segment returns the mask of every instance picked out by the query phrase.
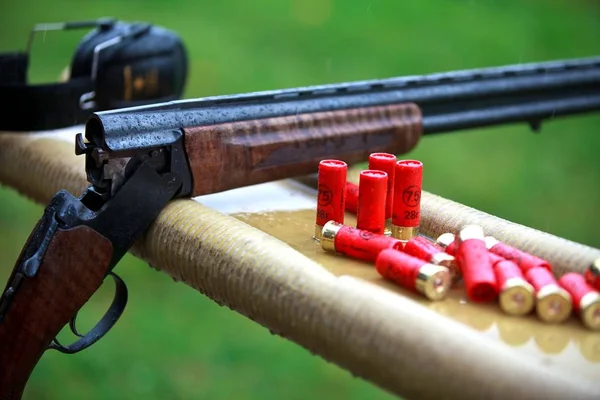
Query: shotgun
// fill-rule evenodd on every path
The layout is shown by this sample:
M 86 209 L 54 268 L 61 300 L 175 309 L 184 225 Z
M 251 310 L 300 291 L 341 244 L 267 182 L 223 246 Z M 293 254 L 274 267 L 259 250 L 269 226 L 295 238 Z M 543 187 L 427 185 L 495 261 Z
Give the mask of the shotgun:
M 542 121 L 558 117 L 600 110 L 600 57 L 376 80 L 176 101 L 92 114 L 75 140 L 75 153 L 85 157 L 85 168 L 90 185 L 78 198 L 62 189 L 54 196 L 25 244 L 0 299 L 0 400 L 19 400 L 35 366 L 47 349 L 69 354 L 78 352 L 92 345 L 109 331 L 123 312 L 127 301 L 127 287 L 112 270 L 170 200 L 180 197 L 192 197 L 316 172 L 319 161 L 325 158 L 338 158 L 350 163 L 366 161 L 371 152 L 406 153 L 416 146 L 422 135 L 524 121 L 537 131 Z M 108 275 L 115 281 L 115 296 L 107 312 L 87 334 L 78 333 L 75 321 L 77 313 L 96 291 Z M 62 344 L 55 337 L 67 324 L 78 338 L 73 344 Z

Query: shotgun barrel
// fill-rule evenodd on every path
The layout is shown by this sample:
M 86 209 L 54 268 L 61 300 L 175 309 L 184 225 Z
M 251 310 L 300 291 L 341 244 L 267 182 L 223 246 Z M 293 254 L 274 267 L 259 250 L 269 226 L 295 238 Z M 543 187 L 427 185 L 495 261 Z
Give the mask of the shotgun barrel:
M 525 122 L 537 130 L 543 120 L 563 116 L 600 110 L 600 57 L 578 59 L 513 65 L 501 67 L 467 70 L 419 76 L 411 76 L 325 85 L 174 101 L 97 113 L 94 117 L 101 126 L 88 128 L 103 130 L 107 147 L 113 151 L 125 150 L 133 143 L 149 147 L 164 144 L 165 137 L 156 133 L 163 131 L 167 137 L 174 126 L 183 128 L 309 113 L 405 103 L 416 103 L 423 113 L 422 133 L 426 134 L 520 122 Z

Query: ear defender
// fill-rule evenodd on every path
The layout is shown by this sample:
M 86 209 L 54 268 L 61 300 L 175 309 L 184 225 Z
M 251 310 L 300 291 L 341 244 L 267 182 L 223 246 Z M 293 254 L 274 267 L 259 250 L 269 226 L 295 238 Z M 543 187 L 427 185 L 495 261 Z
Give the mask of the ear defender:
M 184 44 L 175 32 L 144 22 L 127 23 L 110 19 L 99 19 L 94 21 L 68 22 L 36 25 L 31 32 L 26 51 L 0 54 L 0 99 L 4 111 L 0 119 L 0 130 L 29 131 L 54 129 L 84 123 L 92 112 L 132 107 L 181 99 L 187 76 L 187 56 Z M 71 61 L 70 76 L 67 82 L 33 85 L 27 85 L 27 72 L 31 45 L 37 31 L 84 29 L 93 28 L 80 42 Z

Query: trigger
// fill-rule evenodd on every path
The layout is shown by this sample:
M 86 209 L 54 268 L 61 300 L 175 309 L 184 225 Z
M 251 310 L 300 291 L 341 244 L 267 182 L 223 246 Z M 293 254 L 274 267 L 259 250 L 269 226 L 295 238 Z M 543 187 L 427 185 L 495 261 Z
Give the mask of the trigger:
M 76 319 L 78 314 L 75 314 L 71 320 L 69 322 L 69 326 L 73 334 L 79 337 L 83 337 L 83 335 L 79 333 L 76 327 Z
M 112 272 L 109 272 L 108 275 L 112 276 L 115 284 L 115 296 L 108 310 L 98 323 L 85 335 L 81 335 L 77 330 L 75 326 L 76 315 L 70 320 L 69 325 L 73 333 L 80 338 L 73 343 L 65 346 L 58 342 L 55 338 L 49 346 L 49 349 L 54 349 L 60 352 L 70 354 L 76 353 L 89 347 L 95 343 L 105 335 L 115 324 L 123 312 L 127 302 L 128 296 L 127 288 L 121 278 Z

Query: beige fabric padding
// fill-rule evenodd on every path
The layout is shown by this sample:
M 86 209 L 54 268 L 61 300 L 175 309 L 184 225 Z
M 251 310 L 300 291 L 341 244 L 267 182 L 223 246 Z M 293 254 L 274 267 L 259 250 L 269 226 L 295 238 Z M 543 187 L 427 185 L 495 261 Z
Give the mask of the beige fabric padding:
M 539 358 L 524 356 L 466 326 L 425 308 L 410 300 L 355 278 L 336 277 L 286 244 L 232 217 L 212 210 L 192 200 L 177 200 L 168 204 L 132 251 L 151 265 L 195 288 L 215 301 L 230 308 L 348 370 L 396 394 L 410 398 L 485 399 L 600 399 L 600 385 L 552 365 Z M 82 164 L 72 153 L 72 144 L 52 140 L 0 134 L 0 182 L 10 185 L 38 202 L 44 203 L 61 187 L 78 192 L 85 186 Z M 431 212 L 425 210 L 435 201 L 424 198 L 425 218 L 431 219 Z M 448 222 L 441 228 L 449 229 L 456 222 Z

